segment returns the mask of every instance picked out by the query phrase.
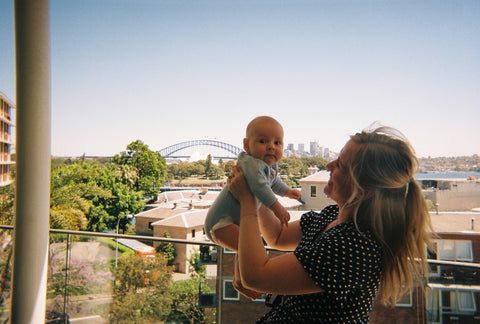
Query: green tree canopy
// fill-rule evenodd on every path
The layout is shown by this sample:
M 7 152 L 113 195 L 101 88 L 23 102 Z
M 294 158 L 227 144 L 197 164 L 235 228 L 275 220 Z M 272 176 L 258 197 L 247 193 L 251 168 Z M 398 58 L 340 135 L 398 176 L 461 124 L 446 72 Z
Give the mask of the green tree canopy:
M 135 191 L 126 184 L 127 180 L 123 177 L 123 173 L 114 164 L 100 165 L 83 162 L 79 164 L 69 164 L 57 168 L 52 172 L 51 183 L 50 216 L 51 227 L 76 230 L 82 230 L 103 231 L 109 229 L 115 229 L 118 219 L 125 214 L 134 214 L 142 211 L 145 205 L 141 193 Z M 122 229 L 125 225 L 127 220 L 123 219 Z
M 167 266 L 167 262 L 163 255 L 157 253 L 154 258 L 145 258 L 139 255 L 134 254 L 120 257 L 117 270 L 114 271 L 115 281 L 113 300 L 110 315 L 113 322 L 118 323 L 144 323 L 157 322 L 166 320 L 171 311 L 172 300 L 170 292 L 170 287 L 172 283 L 172 270 Z
M 137 140 L 127 145 L 126 151 L 121 152 L 113 157 L 112 162 L 119 165 L 128 165 L 134 167 L 139 178 L 135 178 L 134 188 L 138 191 L 142 191 L 146 196 L 153 197 L 157 197 L 159 188 L 163 185 L 165 179 L 166 163 L 164 158 L 157 152 L 151 151 L 148 146 L 139 140 Z
M 159 243 L 159 244 L 156 248 L 157 253 L 162 253 L 165 257 L 169 266 L 173 265 L 173 263 L 177 255 L 174 244 L 169 242 L 165 242 L 163 241 Z M 162 234 L 164 238 L 171 238 L 170 234 L 166 231 Z

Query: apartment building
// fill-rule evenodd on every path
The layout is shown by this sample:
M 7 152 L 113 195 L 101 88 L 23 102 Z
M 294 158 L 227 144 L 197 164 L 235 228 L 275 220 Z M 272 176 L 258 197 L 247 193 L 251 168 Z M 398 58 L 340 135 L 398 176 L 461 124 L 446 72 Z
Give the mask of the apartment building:
M 429 252 L 429 272 L 427 277 L 419 280 L 413 289 L 391 305 L 376 304 L 371 314 L 371 323 L 395 323 L 400 324 L 423 323 L 437 324 L 480 323 L 480 231 L 463 230 L 465 226 L 469 226 L 468 217 L 462 217 L 461 221 L 452 222 L 448 221 L 448 216 L 441 219 L 434 218 L 435 226 L 439 228 L 450 228 L 450 230 L 437 233 L 438 237 L 434 241 L 434 251 Z M 218 266 L 217 278 L 221 278 L 217 285 L 217 302 L 205 307 L 217 307 L 218 313 L 218 322 L 231 324 L 240 323 L 252 323 L 269 310 L 263 298 L 253 301 L 243 296 L 233 288 L 234 260 L 235 254 L 227 250 L 220 249 L 215 254 L 215 261 Z M 273 251 L 272 256 L 281 252 Z
M 414 288 L 400 299 L 395 301 L 393 305 L 376 304 L 371 314 L 371 323 L 397 323 L 401 324 L 422 323 L 438 324 L 461 323 L 480 323 L 480 222 L 475 225 L 475 218 L 480 218 L 480 213 L 468 212 L 432 214 L 432 222 L 437 236 L 434 240 L 433 250 L 429 252 L 429 272 L 426 277 L 419 280 Z M 227 252 L 216 252 L 216 258 L 219 258 L 217 278 L 221 278 L 217 287 L 217 301 L 215 305 L 218 310 L 217 318 L 220 323 L 252 323 L 270 309 L 265 304 L 263 299 L 252 301 L 237 292 L 233 287 L 233 266 L 234 254 Z M 328 180 L 325 173 L 319 172 L 300 180 L 302 187 L 302 198 L 309 209 L 319 210 L 334 201 L 327 201 L 323 193 L 323 188 Z M 296 220 L 302 212 L 296 211 L 291 213 Z M 476 201 L 480 203 L 479 196 Z
M 0 186 L 5 186 L 9 185 L 13 181 L 10 178 L 10 173 L 11 165 L 15 163 L 12 158 L 12 152 L 14 144 L 14 139 L 13 132 L 14 124 L 12 112 L 14 105 L 4 94 L 0 92 L 0 145 L 1 149 L 0 154 Z

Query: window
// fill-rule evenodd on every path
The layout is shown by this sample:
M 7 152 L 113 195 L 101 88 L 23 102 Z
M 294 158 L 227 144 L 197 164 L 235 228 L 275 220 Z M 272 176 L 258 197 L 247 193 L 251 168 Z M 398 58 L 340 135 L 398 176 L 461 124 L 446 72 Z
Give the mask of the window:
M 310 189 L 310 197 L 316 197 L 317 195 L 317 187 L 315 186 L 311 186 Z
M 191 234 L 192 238 L 195 238 L 195 229 L 192 229 Z
M 459 291 L 457 292 L 458 300 L 458 305 L 460 310 L 463 311 L 476 311 L 476 307 L 474 301 L 474 296 L 472 291 Z
M 437 256 L 439 260 L 454 261 L 473 261 L 472 242 L 467 240 L 437 240 Z
M 225 279 L 223 282 L 223 299 L 226 300 L 236 301 L 240 300 L 238 291 L 234 289 L 233 284 L 233 279 Z
M 441 301 L 442 311 L 447 313 L 448 312 L 458 313 L 459 312 L 476 312 L 476 306 L 474 296 L 472 291 L 445 290 L 441 290 Z
M 455 241 L 456 243 L 456 260 L 469 261 L 473 261 L 472 245 L 471 241 Z
M 440 318 L 439 309 L 439 297 L 438 290 L 428 289 L 426 291 L 426 302 L 427 318 L 427 322 L 439 322 L 439 316 Z
M 410 291 L 406 293 L 400 298 L 395 300 L 395 306 L 398 307 L 412 307 L 412 292 Z

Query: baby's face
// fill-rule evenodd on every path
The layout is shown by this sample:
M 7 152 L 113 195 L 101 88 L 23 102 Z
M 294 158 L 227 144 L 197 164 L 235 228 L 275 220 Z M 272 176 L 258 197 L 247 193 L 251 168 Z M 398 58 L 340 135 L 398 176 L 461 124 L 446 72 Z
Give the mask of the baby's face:
M 257 123 L 253 129 L 244 140 L 244 148 L 246 152 L 255 157 L 264 161 L 267 165 L 271 166 L 280 160 L 283 155 L 283 128 L 277 123 L 269 121 L 262 121 Z

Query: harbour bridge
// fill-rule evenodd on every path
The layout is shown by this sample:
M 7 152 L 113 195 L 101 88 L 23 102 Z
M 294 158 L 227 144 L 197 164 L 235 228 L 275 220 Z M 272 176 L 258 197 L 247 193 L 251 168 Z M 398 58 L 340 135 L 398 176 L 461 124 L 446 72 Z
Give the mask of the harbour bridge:
M 200 149 L 204 151 L 204 155 L 211 155 L 213 159 L 236 159 L 238 155 L 242 150 L 242 149 L 238 147 L 224 142 L 213 140 L 193 140 L 179 143 L 169 146 L 158 151 L 162 157 L 167 158 L 190 158 L 195 151 Z

